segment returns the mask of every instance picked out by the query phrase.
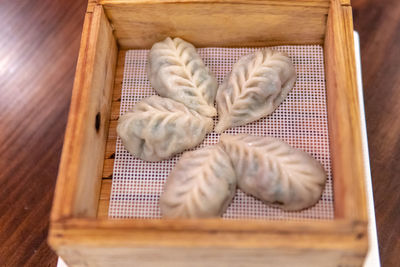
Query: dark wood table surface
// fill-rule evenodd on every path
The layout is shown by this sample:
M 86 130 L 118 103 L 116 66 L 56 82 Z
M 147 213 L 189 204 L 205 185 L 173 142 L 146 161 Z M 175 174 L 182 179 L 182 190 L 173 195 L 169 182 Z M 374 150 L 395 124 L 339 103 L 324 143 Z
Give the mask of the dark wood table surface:
M 44 0 L 40 1 L 26 0 L 0 0 L 0 156 L 0 266 L 56 266 L 57 257 L 46 244 L 49 216 L 68 112 L 81 32 L 87 0 Z M 400 256 L 400 0 L 353 0 L 355 29 L 360 33 L 365 104 L 368 135 L 380 253 L 382 266 L 399 266 Z

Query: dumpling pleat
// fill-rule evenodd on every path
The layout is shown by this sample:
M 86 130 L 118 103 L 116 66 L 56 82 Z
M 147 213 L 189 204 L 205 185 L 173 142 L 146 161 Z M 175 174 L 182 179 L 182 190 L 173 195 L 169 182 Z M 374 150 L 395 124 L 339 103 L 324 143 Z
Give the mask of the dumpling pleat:
M 160 199 L 160 205 L 161 211 L 164 217 L 181 218 L 200 218 L 221 216 L 228 206 L 234 196 L 236 189 L 236 175 L 229 157 L 219 146 L 213 146 L 185 153 L 171 172 L 168 178 L 162 195 Z M 185 181 L 184 191 L 182 194 L 182 182 Z M 178 205 L 172 205 L 169 203 L 181 203 Z
M 300 210 L 314 205 L 320 198 L 325 185 L 326 178 L 326 174 L 321 164 L 305 152 L 294 148 L 283 142 L 277 139 L 268 137 L 260 137 L 242 134 L 234 136 L 223 134 L 220 139 L 220 145 L 230 157 L 236 173 L 239 187 L 243 191 L 260 199 L 270 204 L 276 205 L 285 210 Z
M 154 44 L 150 52 L 149 57 L 148 76 L 151 83 L 154 88 L 161 96 L 168 97 L 177 101 L 196 111 L 202 115 L 211 117 L 217 114 L 214 105 L 215 96 L 218 86 L 216 79 L 204 64 L 193 45 L 179 38 L 172 39 L 168 37 L 164 40 Z
M 133 109 L 120 117 L 117 128 L 117 132 L 120 137 L 125 148 L 134 156 L 147 161 L 158 161 L 169 158 L 176 154 L 188 149 L 195 147 L 203 141 L 207 133 L 212 132 L 213 123 L 212 119 L 201 115 L 195 111 L 188 109 L 185 105 L 170 99 L 157 96 L 153 96 L 144 99 L 133 107 Z
M 272 113 L 284 99 L 294 85 L 296 78 L 296 73 L 293 65 L 290 59 L 286 54 L 276 51 L 268 49 L 264 49 L 249 55 L 243 56 L 233 67 L 232 71 L 220 86 L 217 93 L 216 100 L 218 108 L 219 121 L 215 129 L 218 134 L 231 127 L 244 125 L 250 122 L 255 121 Z M 240 114 L 247 114 L 245 118 Z

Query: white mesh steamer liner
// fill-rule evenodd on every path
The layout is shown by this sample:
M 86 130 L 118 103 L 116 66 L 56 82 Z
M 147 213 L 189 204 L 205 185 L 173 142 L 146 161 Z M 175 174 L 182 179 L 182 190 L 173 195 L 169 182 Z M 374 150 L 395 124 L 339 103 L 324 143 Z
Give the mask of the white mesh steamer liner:
M 287 212 L 266 205 L 260 201 L 238 190 L 236 196 L 223 217 L 233 219 L 269 219 L 292 220 L 313 219 L 320 220 L 333 219 L 333 194 L 328 130 L 326 96 L 323 55 L 323 47 L 316 45 L 305 45 L 303 46 L 277 46 L 272 48 L 289 54 L 295 66 L 297 73 L 297 80 L 295 86 L 281 105 L 269 116 L 247 125 L 230 129 L 225 132 L 230 134 L 245 133 L 260 136 L 271 136 L 279 138 L 295 147 L 308 152 L 315 158 L 322 163 L 327 173 L 328 180 L 321 200 L 312 208 L 297 212 Z M 159 206 L 159 198 L 169 173 L 179 159 L 180 154 L 169 160 L 158 162 L 145 162 L 130 155 L 124 148 L 120 139 L 117 139 L 109 213 L 109 218 L 161 218 Z M 143 98 L 157 93 L 152 88 L 146 74 L 147 57 L 149 50 L 129 50 L 126 54 L 121 100 L 120 114 L 123 114 Z M 242 56 L 253 52 L 261 48 L 199 48 L 198 52 L 220 83 L 229 72 L 236 61 Z M 214 145 L 218 142 L 219 135 L 214 132 L 209 134 L 199 147 Z

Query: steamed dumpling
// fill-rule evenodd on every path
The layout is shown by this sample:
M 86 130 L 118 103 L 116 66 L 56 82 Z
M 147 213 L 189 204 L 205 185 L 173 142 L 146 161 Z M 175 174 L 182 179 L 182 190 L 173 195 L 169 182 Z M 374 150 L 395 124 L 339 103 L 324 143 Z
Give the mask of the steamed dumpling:
M 230 203 L 236 191 L 236 176 L 232 165 L 228 155 L 218 146 L 213 146 L 194 151 L 185 152 L 175 167 L 171 172 L 166 183 L 165 188 L 160 200 L 160 205 L 161 211 L 164 217 L 175 218 L 201 218 L 221 216 L 225 211 Z
M 218 134 L 229 128 L 243 125 L 257 120 L 270 114 L 280 105 L 294 85 L 296 78 L 295 70 L 290 58 L 284 53 L 269 49 L 265 49 L 242 57 L 238 62 L 234 64 L 231 74 L 226 78 L 219 88 L 216 98 L 218 108 L 219 120 L 215 130 Z
M 195 110 L 205 116 L 214 116 L 217 114 L 214 105 L 215 97 L 218 86 L 217 82 L 215 78 L 204 64 L 193 45 L 179 38 L 172 39 L 168 37 L 164 40 L 153 45 L 150 52 L 149 57 L 148 76 L 151 83 L 155 90 L 163 97 L 168 97 L 186 105 L 188 107 Z
M 265 202 L 279 207 L 285 210 L 300 210 L 312 206 L 320 199 L 326 180 L 326 175 L 324 170 L 320 163 L 307 153 L 298 149 L 292 147 L 286 143 L 277 139 L 268 137 L 260 137 L 248 135 L 235 135 L 237 136 L 222 134 L 220 144 L 231 159 L 236 172 L 238 183 L 238 187 L 246 193 L 264 201 Z
M 212 119 L 207 117 L 202 116 L 195 111 L 189 109 L 184 105 L 171 99 L 159 97 L 155 95 L 144 99 L 133 107 L 133 109 L 120 117 L 117 128 L 117 132 L 120 137 L 125 148 L 134 156 L 147 161 L 158 161 L 172 157 L 175 154 L 196 146 L 202 142 L 206 134 L 212 131 L 213 125 Z

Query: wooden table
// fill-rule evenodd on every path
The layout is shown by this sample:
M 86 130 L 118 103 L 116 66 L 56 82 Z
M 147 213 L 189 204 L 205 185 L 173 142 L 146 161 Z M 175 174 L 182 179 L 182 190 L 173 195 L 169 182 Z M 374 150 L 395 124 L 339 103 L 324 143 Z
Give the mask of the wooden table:
M 76 61 L 77 58 L 86 0 L 44 0 L 40 1 L 20 0 L 2 0 L 0 5 L 0 154 L 2 158 L 0 164 L 0 266 L 55 266 L 57 257 L 49 248 L 46 243 L 49 215 L 69 105 Z M 400 95 L 400 2 L 396 0 L 353 0 L 355 28 L 360 33 L 365 103 L 379 242 L 382 266 L 396 266 L 400 259 Z

